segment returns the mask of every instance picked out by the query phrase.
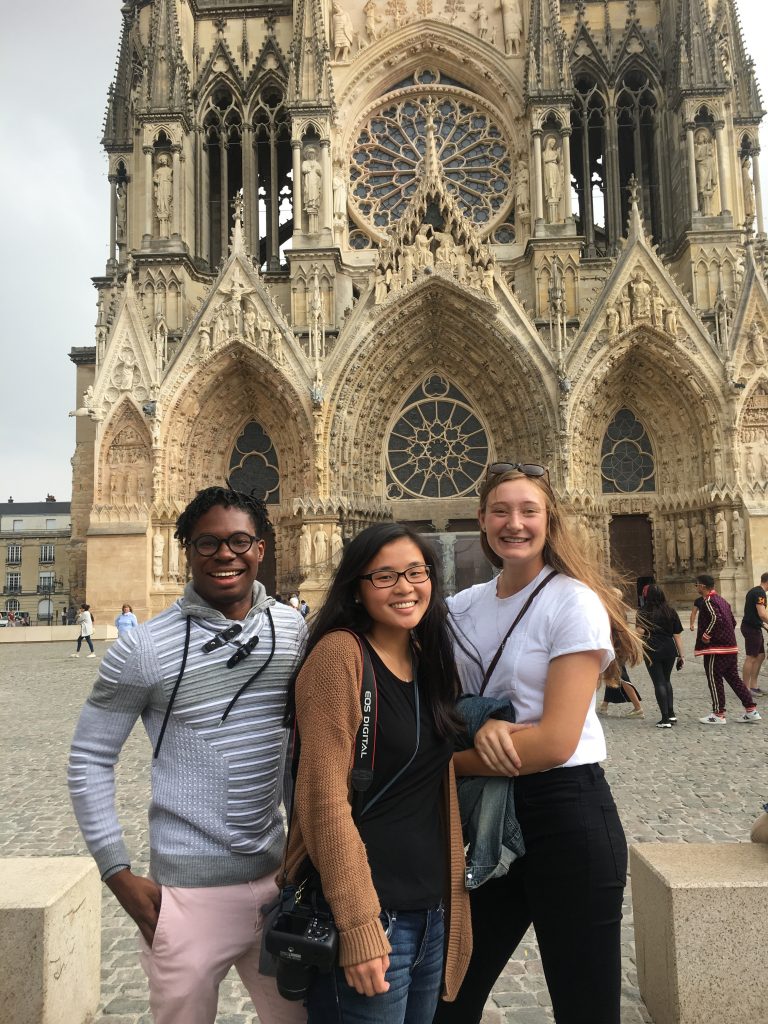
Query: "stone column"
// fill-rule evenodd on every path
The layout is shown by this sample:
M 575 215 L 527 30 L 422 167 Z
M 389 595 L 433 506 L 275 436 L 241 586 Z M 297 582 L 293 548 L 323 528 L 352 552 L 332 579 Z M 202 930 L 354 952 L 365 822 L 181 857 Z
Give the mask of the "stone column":
M 250 151 L 251 158 L 250 185 L 252 211 L 251 216 L 251 230 L 250 234 L 251 242 L 251 254 L 256 257 L 257 262 L 260 263 L 260 222 L 259 199 L 259 158 L 256 134 L 254 131 L 251 136 Z
M 153 230 L 153 161 L 152 159 L 153 151 L 151 146 L 145 146 L 143 149 L 145 160 L 145 221 L 144 240 L 148 241 L 152 238 Z
M 320 141 L 320 149 L 322 176 L 322 185 L 320 231 L 332 231 L 332 176 L 330 156 L 330 140 L 326 139 Z
M 564 220 L 566 223 L 572 220 L 571 168 L 571 161 L 570 144 L 571 130 L 568 128 L 563 130 L 562 137 L 563 169 L 563 204 Z
M 294 222 L 294 236 L 301 234 L 303 221 L 301 178 L 301 140 L 293 139 L 292 144 L 293 194 Z
M 533 166 L 533 216 L 535 221 L 543 222 L 543 186 L 541 132 L 540 130 L 535 130 L 533 136 L 534 155 Z
M 728 166 L 724 128 L 722 121 L 715 124 L 715 133 L 720 195 L 721 215 L 731 215 L 730 181 L 730 175 Z
M 220 193 L 219 197 L 220 207 L 220 236 L 221 258 L 226 260 L 228 253 L 229 229 L 228 198 L 228 157 L 226 139 L 221 133 L 219 139 L 220 171 Z
M 172 185 L 172 210 L 171 233 L 172 237 L 176 238 L 180 238 L 180 228 L 181 218 L 180 214 L 181 198 L 181 186 L 180 155 L 181 147 L 177 145 L 172 147 L 172 170 L 173 174 Z
M 277 153 L 277 140 L 276 129 L 272 126 L 270 140 L 270 189 L 269 222 L 270 226 L 269 237 L 268 269 L 277 271 L 280 267 L 279 250 L 279 199 Z
M 108 180 L 110 184 L 110 230 L 109 253 L 108 262 L 114 265 L 116 258 L 116 226 L 117 204 L 117 177 L 114 175 L 109 175 Z
M 201 255 L 203 259 L 210 263 L 211 256 L 210 241 L 210 197 L 209 150 L 208 146 L 204 141 L 201 146 L 202 155 L 201 162 L 200 207 L 201 241 Z
M 615 106 L 609 106 L 606 111 L 605 146 L 605 174 L 606 182 L 604 203 L 605 207 L 606 229 L 608 233 L 609 249 L 613 255 L 618 251 L 618 240 L 623 237 L 625 226 L 622 219 L 622 210 L 616 118 Z M 586 177 L 590 178 L 590 172 L 587 168 Z
M 761 187 L 759 159 L 760 151 L 757 147 L 752 150 L 752 167 L 753 183 L 755 195 L 755 201 L 758 235 L 761 236 L 765 234 L 763 207 Z
M 696 175 L 694 133 L 694 126 L 691 122 L 686 125 L 686 142 L 688 158 L 688 167 L 689 187 L 691 200 L 691 213 L 696 215 L 699 211 Z
M 456 590 L 455 567 L 455 546 L 457 538 L 455 534 L 442 532 L 439 535 L 440 546 L 441 564 L 444 592 L 447 596 L 454 594 Z
M 252 132 L 251 125 L 243 125 L 242 146 L 242 181 L 244 205 L 243 216 L 243 233 L 246 246 L 249 252 L 253 254 L 251 225 L 253 218 L 253 194 L 251 184 L 253 155 L 252 144 Z

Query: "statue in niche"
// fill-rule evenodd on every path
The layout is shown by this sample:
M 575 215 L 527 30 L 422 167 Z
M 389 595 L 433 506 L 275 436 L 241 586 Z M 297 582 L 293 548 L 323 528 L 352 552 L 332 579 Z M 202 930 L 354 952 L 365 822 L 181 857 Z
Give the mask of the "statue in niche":
M 683 571 L 689 568 L 691 552 L 691 536 L 690 531 L 684 519 L 678 518 L 676 526 L 676 538 L 677 550 L 680 561 L 680 565 Z
M 414 246 L 405 245 L 403 248 L 401 259 L 400 271 L 403 288 L 412 283 L 415 272 L 415 255 Z
M 169 228 L 172 204 L 173 174 L 167 153 L 160 153 L 157 159 L 158 165 L 153 177 L 153 186 L 156 215 L 160 226 L 159 237 L 166 239 L 169 235 Z
M 309 524 L 303 524 L 300 531 L 299 538 L 299 563 L 302 568 L 308 568 L 312 563 L 312 541 Z
M 94 390 L 93 385 L 89 385 L 83 395 L 83 403 L 84 407 L 88 412 L 92 412 L 94 408 Z
M 381 269 L 377 268 L 374 275 L 374 301 L 376 305 L 380 304 L 387 297 L 388 289 L 385 276 Z
M 653 285 L 651 296 L 652 320 L 653 324 L 660 330 L 664 330 L 664 300 L 658 285 Z
M 698 204 L 700 212 L 705 216 L 712 216 L 712 201 L 716 185 L 716 174 L 714 141 L 708 129 L 701 127 L 696 132 L 694 137 L 695 165 Z
M 179 559 L 180 550 L 178 542 L 171 536 L 169 545 L 168 564 L 168 575 L 171 580 L 175 582 L 180 582 Z
M 718 511 L 715 516 L 715 546 L 718 563 L 725 564 L 727 560 L 728 544 L 728 529 L 724 511 Z
M 674 525 L 670 519 L 665 522 L 665 546 L 666 560 L 668 569 L 673 570 L 676 568 L 676 546 Z
M 115 374 L 115 385 L 122 391 L 131 391 L 133 387 L 136 364 L 136 360 L 134 354 L 128 347 L 121 351 Z
M 365 31 L 369 44 L 373 42 L 379 37 L 382 18 L 378 10 L 375 0 L 368 0 L 363 7 L 363 11 L 365 18 Z
M 482 289 L 488 298 L 495 302 L 495 268 L 493 262 L 490 260 L 482 272 Z
M 333 210 L 334 228 L 343 233 L 347 223 L 347 182 L 341 166 L 336 164 L 332 180 L 333 200 Z
M 474 12 L 472 12 L 472 18 L 477 22 L 478 34 L 478 38 L 483 40 L 487 37 L 489 20 L 488 11 L 482 2 L 479 2 Z
M 523 30 L 523 23 L 519 0 L 498 0 L 502 16 L 505 55 L 510 56 L 517 56 L 520 52 Z
M 640 320 L 649 320 L 651 315 L 651 287 L 649 282 L 644 279 L 640 270 L 636 270 L 629 286 L 632 303 L 632 318 L 634 323 Z
M 468 256 L 464 245 L 456 245 L 453 252 L 452 261 L 456 278 L 459 283 L 465 284 L 467 280 L 468 270 Z
M 741 157 L 741 172 L 745 217 L 745 224 L 750 225 L 753 223 L 756 213 L 754 184 L 751 175 L 751 169 L 752 161 L 751 154 L 747 153 Z
M 257 320 L 258 334 L 258 344 L 265 352 L 268 351 L 269 342 L 271 330 L 271 323 L 269 319 L 260 313 Z
M 432 226 L 426 223 L 422 223 L 415 237 L 414 242 L 416 249 L 416 268 L 421 269 L 434 266 L 434 258 L 431 248 L 431 240 L 433 236 L 433 231 Z
M 269 338 L 269 354 L 279 366 L 284 362 L 282 344 L 282 337 L 278 328 L 272 327 Z
M 609 305 L 606 309 L 606 328 L 609 340 L 618 336 L 620 323 L 619 314 L 614 305 Z
M 692 523 L 691 527 L 693 555 L 695 563 L 699 565 L 704 564 L 706 560 L 706 528 L 699 518 L 695 518 Z
M 119 245 L 125 244 L 127 237 L 127 187 L 125 182 L 119 181 L 116 186 L 116 240 Z
M 764 446 L 760 452 L 760 475 L 763 482 L 768 481 L 768 450 Z
M 559 221 L 560 204 L 563 192 L 563 185 L 560 147 L 558 141 L 554 135 L 550 135 L 547 139 L 542 157 L 543 163 L 544 193 L 547 204 L 548 214 L 548 223 L 554 223 Z
M 768 358 L 765 342 L 757 322 L 753 322 L 749 333 L 748 356 L 753 363 L 758 366 L 764 365 Z
M 621 293 L 618 300 L 619 307 L 620 327 L 622 331 L 629 329 L 631 325 L 631 301 L 628 289 L 624 288 Z
M 305 157 L 301 165 L 302 173 L 302 195 L 305 212 L 308 218 L 308 234 L 317 234 L 319 229 L 319 217 L 321 201 L 322 179 L 322 168 L 316 157 L 316 149 L 310 145 L 305 151 Z
M 741 564 L 745 561 L 746 547 L 746 540 L 744 523 L 737 509 L 732 512 L 732 543 L 734 560 L 736 564 Z
M 211 350 L 211 334 L 210 325 L 207 320 L 203 320 L 200 325 L 200 349 L 202 354 L 205 355 L 209 354 Z
M 118 473 L 113 469 L 110 473 L 110 480 L 109 484 L 110 488 L 110 504 L 115 507 L 118 504 L 120 495 L 118 483 Z
M 246 340 L 252 345 L 256 346 L 256 326 L 257 316 L 253 306 L 249 304 L 246 308 L 244 315 L 244 332 Z
M 313 537 L 314 559 L 314 564 L 319 567 L 323 565 L 327 560 L 327 536 L 323 527 L 318 527 Z
M 331 558 L 333 569 L 337 568 L 341 561 L 343 550 L 343 540 L 341 526 L 337 523 L 333 529 L 331 540 Z
M 753 483 L 756 479 L 756 468 L 754 454 L 752 448 L 747 448 L 746 452 L 744 465 L 745 477 L 747 483 Z
M 666 307 L 665 318 L 665 327 L 666 333 L 673 337 L 677 337 L 678 330 L 677 323 L 677 309 L 673 306 Z
M 152 542 L 153 554 L 153 575 L 154 583 L 158 584 L 162 581 L 163 575 L 163 557 L 165 544 L 165 540 L 162 533 L 159 529 L 155 531 Z
M 229 339 L 229 319 L 225 304 L 221 303 L 218 307 L 214 316 L 213 327 L 213 348 L 217 347 L 225 342 Z
M 452 235 L 447 232 L 435 231 L 434 236 L 438 243 L 435 254 L 435 264 L 439 266 L 450 266 L 452 258 L 454 244 Z
M 137 486 L 136 495 L 137 503 L 141 506 L 146 504 L 146 483 L 143 469 L 139 471 L 137 479 Z
M 332 11 L 332 22 L 334 45 L 334 60 L 338 62 L 349 61 L 350 51 L 354 44 L 356 34 L 351 19 L 338 0 L 334 0 Z
M 521 156 L 517 162 L 514 181 L 515 199 L 515 223 L 518 228 L 530 221 L 530 184 L 528 167 Z

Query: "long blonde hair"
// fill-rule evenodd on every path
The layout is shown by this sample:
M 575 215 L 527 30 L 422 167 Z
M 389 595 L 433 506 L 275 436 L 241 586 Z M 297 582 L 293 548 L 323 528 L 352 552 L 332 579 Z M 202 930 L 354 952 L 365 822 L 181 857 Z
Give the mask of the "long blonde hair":
M 479 497 L 481 510 L 485 511 L 489 496 L 499 485 L 509 481 L 524 479 L 540 490 L 544 496 L 547 514 L 546 538 L 543 553 L 544 563 L 560 573 L 582 582 L 598 595 L 609 617 L 617 665 L 638 664 L 643 658 L 643 646 L 639 637 L 628 625 L 626 615 L 628 608 L 622 597 L 622 591 L 615 586 L 612 572 L 602 567 L 579 546 L 560 508 L 547 476 L 531 477 L 515 469 L 507 472 L 488 476 L 481 487 Z M 490 547 L 485 533 L 481 531 L 481 545 L 484 553 L 492 564 L 501 569 L 504 561 Z

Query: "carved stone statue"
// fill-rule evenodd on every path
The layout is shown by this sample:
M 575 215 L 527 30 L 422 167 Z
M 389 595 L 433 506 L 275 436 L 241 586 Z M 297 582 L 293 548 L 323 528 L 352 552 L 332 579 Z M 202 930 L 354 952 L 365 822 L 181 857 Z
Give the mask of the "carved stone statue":
M 753 322 L 749 333 L 748 358 L 756 365 L 761 366 L 765 364 L 768 358 L 765 342 L 757 322 Z
M 334 0 L 333 5 L 332 22 L 334 46 L 334 61 L 349 61 L 350 51 L 355 41 L 355 31 L 351 19 L 341 5 L 338 0 Z
M 701 127 L 696 131 L 694 138 L 696 180 L 697 188 L 697 199 L 700 212 L 705 216 L 712 216 L 712 201 L 717 182 L 716 173 L 716 165 L 714 141 L 708 129 Z
M 400 264 L 400 274 L 403 287 L 412 283 L 415 272 L 415 247 L 407 245 L 403 247 Z
M 314 562 L 316 566 L 322 566 L 327 560 L 327 536 L 323 527 L 318 527 L 313 537 L 314 557 Z
M 759 457 L 760 459 L 760 472 L 761 480 L 765 482 L 768 481 L 768 451 L 765 447 L 761 449 Z
M 718 511 L 715 516 L 715 544 L 718 563 L 725 564 L 727 560 L 728 544 L 728 529 L 724 511 Z
M 668 569 L 673 570 L 676 568 L 676 548 L 675 531 L 674 526 L 671 520 L 665 521 L 665 548 L 666 560 Z
M 118 182 L 116 188 L 116 240 L 118 244 L 123 244 L 126 242 L 127 230 L 127 185 L 123 182 Z
M 168 575 L 171 580 L 175 582 L 180 582 L 179 557 L 180 549 L 177 541 L 171 536 L 169 547 L 168 560 Z
M 706 559 L 706 528 L 699 518 L 695 518 L 692 523 L 691 528 L 693 555 L 695 563 L 700 565 L 705 563 Z
M 554 135 L 550 135 L 547 139 L 542 156 L 543 166 L 544 193 L 547 204 L 549 224 L 560 221 L 560 204 L 563 192 L 563 186 L 560 145 Z
M 665 318 L 665 327 L 666 333 L 673 337 L 677 337 L 678 330 L 677 323 L 677 309 L 673 306 L 666 307 Z
M 482 40 L 487 38 L 489 18 L 488 11 L 482 2 L 479 2 L 471 17 L 477 22 L 478 34 L 478 38 Z
M 343 550 L 343 540 L 341 526 L 336 524 L 333 529 L 331 540 L 331 559 L 333 567 L 337 568 L 341 561 Z
M 640 270 L 636 270 L 629 285 L 632 303 L 632 316 L 633 322 L 650 319 L 651 313 L 651 287 L 649 282 L 644 279 Z
M 153 554 L 153 577 L 155 584 L 161 583 L 163 576 L 163 558 L 165 543 L 165 539 L 161 530 L 156 530 L 154 534 L 152 542 Z
M 606 306 L 605 322 L 607 334 L 609 339 L 617 337 L 619 330 L 620 320 L 618 312 L 613 305 Z
M 754 220 L 756 210 L 755 201 L 755 193 L 754 186 L 751 175 L 751 154 L 744 154 L 741 159 L 741 171 L 743 195 L 745 215 L 745 222 L 750 226 Z
M 203 355 L 209 354 L 211 350 L 211 333 L 209 321 L 205 320 L 200 323 L 200 350 Z
M 300 531 L 299 540 L 299 563 L 302 568 L 309 567 L 312 563 L 312 541 L 309 524 L 303 524 Z
M 732 512 L 732 540 L 734 560 L 736 564 L 744 563 L 746 551 L 746 540 L 744 523 L 737 509 Z
M 322 183 L 322 168 L 316 157 L 316 149 L 310 145 L 305 151 L 305 157 L 301 165 L 302 173 L 302 194 L 304 210 L 308 218 L 308 234 L 317 234 L 319 229 L 319 216 L 321 203 Z
M 334 226 L 342 228 L 345 226 L 347 221 L 347 182 L 341 166 L 337 166 L 334 170 L 332 181 L 333 197 L 333 208 Z
M 505 55 L 519 55 L 523 30 L 523 23 L 519 0 L 500 0 L 499 5 L 502 16 Z
M 677 550 L 680 561 L 680 566 L 684 571 L 689 568 L 691 552 L 691 536 L 690 531 L 684 519 L 678 518 L 676 526 L 676 536 Z
M 365 16 L 365 32 L 369 43 L 375 42 L 379 35 L 379 27 L 382 19 L 377 7 L 375 0 L 368 0 L 363 7 L 363 12 Z
M 529 173 L 527 165 L 521 156 L 518 160 L 515 171 L 514 187 L 515 191 L 515 223 L 517 227 L 530 220 L 530 184 Z
M 120 354 L 120 360 L 117 365 L 114 378 L 117 387 L 123 391 L 130 391 L 133 387 L 136 362 L 135 356 L 129 348 L 124 348 Z
M 751 448 L 747 448 L 745 458 L 744 468 L 745 474 L 745 479 L 747 483 L 753 483 L 756 478 L 756 468 L 754 454 Z
M 377 305 L 384 301 L 388 293 L 388 289 L 385 276 L 381 269 L 377 268 L 374 275 L 374 301 Z
M 653 324 L 660 330 L 664 330 L 664 302 L 659 287 L 654 285 L 652 289 L 651 299 L 652 315 Z
M 618 301 L 620 321 L 620 326 L 622 331 L 627 330 L 631 325 L 631 300 L 628 289 L 626 288 L 621 291 Z
M 172 186 L 173 174 L 167 154 L 161 152 L 157 159 L 158 165 L 153 177 L 153 182 L 155 209 L 160 228 L 159 236 L 166 239 L 169 235 L 169 225 L 171 216 L 173 184 Z
M 431 248 L 431 242 L 433 231 L 432 226 L 426 223 L 422 223 L 415 237 L 414 241 L 416 248 L 416 266 L 420 269 L 434 266 L 434 258 Z

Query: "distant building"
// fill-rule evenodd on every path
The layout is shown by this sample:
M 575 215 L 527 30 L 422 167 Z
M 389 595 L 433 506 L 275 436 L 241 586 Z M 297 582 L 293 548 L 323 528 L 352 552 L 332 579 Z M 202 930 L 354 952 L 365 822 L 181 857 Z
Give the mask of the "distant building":
M 31 624 L 56 624 L 62 622 L 62 613 L 70 607 L 69 547 L 71 532 L 71 507 L 69 502 L 44 501 L 31 503 L 13 502 L 0 503 L 0 550 L 5 554 L 5 571 L 1 610 L 27 615 Z

